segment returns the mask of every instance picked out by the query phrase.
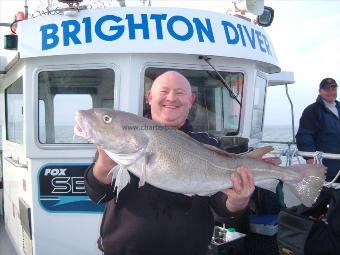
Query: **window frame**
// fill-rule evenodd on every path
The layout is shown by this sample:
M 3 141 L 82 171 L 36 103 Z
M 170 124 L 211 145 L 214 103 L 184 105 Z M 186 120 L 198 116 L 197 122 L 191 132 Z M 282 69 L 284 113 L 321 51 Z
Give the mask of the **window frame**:
M 21 76 L 16 77 L 16 79 L 11 82 L 4 90 L 4 102 L 5 108 L 4 112 L 5 122 L 5 137 L 2 138 L 7 142 L 8 142 L 21 146 L 23 146 L 25 141 L 24 140 L 24 132 L 25 118 L 24 113 L 25 115 L 24 106 L 24 100 L 25 102 L 24 93 L 24 79 L 23 75 L 19 75 Z M 8 117 L 8 105 L 7 90 L 17 82 L 19 82 L 17 81 L 21 80 L 22 91 L 21 96 L 22 94 L 22 131 L 21 129 L 22 135 L 22 139 L 21 143 L 9 139 L 9 131 L 8 126 L 9 122 Z
M 262 140 L 264 123 L 265 115 L 266 101 L 268 85 L 268 78 L 263 74 L 258 72 L 255 76 L 254 89 L 253 87 L 254 93 L 254 97 L 252 107 L 253 110 L 251 112 L 251 124 L 249 138 L 253 140 L 254 139 L 258 140 Z M 253 125 L 254 111 L 255 93 L 257 77 L 258 77 L 262 78 L 265 82 L 264 94 L 263 101 L 262 115 L 261 126 L 261 132 L 254 133 L 253 130 Z
M 171 69 L 182 69 L 196 71 L 208 71 L 215 72 L 209 65 L 205 64 L 196 65 L 194 64 L 183 64 L 168 62 L 145 62 L 141 69 L 140 80 L 140 90 L 141 92 L 139 104 L 139 110 L 138 114 L 143 117 L 144 107 L 144 101 L 146 92 L 145 90 L 144 83 L 145 73 L 146 69 L 150 68 Z M 224 131 L 222 137 L 232 137 L 240 135 L 242 119 L 244 112 L 242 107 L 243 101 L 245 99 L 247 87 L 246 86 L 248 78 L 247 74 L 246 69 L 239 67 L 229 67 L 221 65 L 215 64 L 214 66 L 218 72 L 238 72 L 243 74 L 243 87 L 241 99 L 241 106 L 237 130 L 233 134 L 227 135 Z
M 111 69 L 114 73 L 113 104 L 113 108 L 117 109 L 119 106 L 119 98 L 120 70 L 115 64 L 111 63 L 105 64 L 84 64 L 76 65 L 70 64 L 54 65 L 41 67 L 34 70 L 33 75 L 34 89 L 33 93 L 34 115 L 33 121 L 34 135 L 34 144 L 39 148 L 44 150 L 65 149 L 83 148 L 86 149 L 95 147 L 95 145 L 90 143 L 41 143 L 39 139 L 39 84 L 38 82 L 39 78 L 39 74 L 42 72 L 61 71 L 66 70 L 71 71 L 91 69 Z

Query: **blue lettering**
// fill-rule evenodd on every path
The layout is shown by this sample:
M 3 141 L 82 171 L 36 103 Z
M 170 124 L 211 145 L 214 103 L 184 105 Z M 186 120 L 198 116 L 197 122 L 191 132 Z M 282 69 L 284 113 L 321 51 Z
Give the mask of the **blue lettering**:
M 83 19 L 82 23 L 86 24 L 85 25 L 85 42 L 88 43 L 92 42 L 91 26 L 91 21 L 90 17 L 87 17 Z
M 162 22 L 162 20 L 166 20 L 167 14 L 151 14 L 150 16 L 150 20 L 154 19 L 155 21 L 156 27 L 157 39 L 163 39 Z
M 195 18 L 193 18 L 193 21 L 196 27 L 197 32 L 199 40 L 199 42 L 204 42 L 203 35 L 202 31 L 205 35 L 210 41 L 211 42 L 215 42 L 215 41 L 211 25 L 210 19 L 205 19 L 206 23 L 206 26 L 204 26 L 200 20 L 201 19 Z
M 121 37 L 124 32 L 124 25 L 110 26 L 109 31 L 115 31 L 115 33 L 111 35 L 104 34 L 102 30 L 102 26 L 104 22 L 109 21 L 113 21 L 117 23 L 119 23 L 123 19 L 114 15 L 105 15 L 98 20 L 95 26 L 95 31 L 97 36 L 101 39 L 107 41 L 113 41 Z
M 135 24 L 134 22 L 134 18 L 133 14 L 127 14 L 126 17 L 127 21 L 128 19 L 129 35 L 129 39 L 136 39 L 135 30 L 138 29 L 142 29 L 143 33 L 143 39 L 149 39 L 149 32 L 147 16 L 146 14 L 141 14 L 142 22 L 141 24 Z
M 270 45 L 268 40 L 264 34 L 262 34 L 262 36 L 264 40 L 265 44 L 268 54 L 270 54 L 272 56 L 271 50 L 270 49 Z
M 168 20 L 167 27 L 169 34 L 174 38 L 181 41 L 185 41 L 191 39 L 193 35 L 194 30 L 192 25 L 188 19 L 182 16 L 179 16 L 177 15 L 172 17 Z M 187 33 L 183 35 L 180 35 L 174 31 L 174 25 L 176 21 L 180 21 L 182 22 L 186 25 L 187 29 Z
M 256 33 L 260 48 L 261 51 L 266 53 L 266 50 L 263 46 L 264 42 L 261 38 L 262 38 L 262 36 L 261 32 L 256 30 L 255 33 Z
M 224 26 L 224 30 L 225 30 L 226 37 L 228 44 L 237 44 L 239 40 L 239 35 L 235 26 L 231 23 L 227 21 L 222 21 L 222 25 Z M 230 33 L 229 28 L 231 28 L 233 33 L 234 33 L 234 38 L 231 37 Z
M 250 35 L 248 30 L 246 26 L 243 25 L 243 29 L 245 30 L 247 37 L 253 49 L 255 49 L 255 37 L 254 30 L 252 27 L 251 31 L 251 35 Z
M 243 27 L 239 24 L 237 24 L 237 27 L 239 31 L 239 33 L 241 37 L 242 44 L 245 48 L 246 46 L 246 44 L 242 28 Z
M 74 20 L 67 20 L 69 21 L 64 21 L 60 24 L 63 28 L 63 32 L 64 46 L 69 46 L 70 44 L 70 39 L 72 40 L 74 44 L 81 44 L 81 42 L 77 36 L 80 30 L 80 25 L 78 21 Z M 73 26 L 73 31 L 70 31 L 70 27 Z
M 41 26 L 40 31 L 42 32 L 41 36 L 42 42 L 42 48 L 43 52 L 45 50 L 51 49 L 57 46 L 57 45 L 59 41 L 59 37 L 55 34 L 58 32 L 58 26 L 55 24 L 47 24 L 49 25 L 45 25 Z M 50 41 L 52 42 L 49 42 Z

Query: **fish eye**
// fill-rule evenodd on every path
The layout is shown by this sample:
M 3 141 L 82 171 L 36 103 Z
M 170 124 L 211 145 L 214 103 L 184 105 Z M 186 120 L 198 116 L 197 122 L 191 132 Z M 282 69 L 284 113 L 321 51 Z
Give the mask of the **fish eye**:
M 112 119 L 110 116 L 106 115 L 103 116 L 103 121 L 108 124 L 109 123 L 111 123 Z

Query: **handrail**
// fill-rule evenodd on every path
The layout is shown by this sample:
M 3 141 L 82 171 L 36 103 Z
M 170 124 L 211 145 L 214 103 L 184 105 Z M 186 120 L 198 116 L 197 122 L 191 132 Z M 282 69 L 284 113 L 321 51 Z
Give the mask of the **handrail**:
M 25 168 L 27 169 L 29 167 L 25 164 L 21 164 L 18 160 L 14 160 L 13 158 L 8 157 L 4 157 L 5 160 L 16 167 Z
M 306 157 L 310 157 L 312 158 L 316 156 L 319 156 L 323 158 L 332 159 L 340 159 L 340 154 L 326 153 L 321 152 L 319 151 L 313 152 L 297 151 L 297 154 L 300 156 Z

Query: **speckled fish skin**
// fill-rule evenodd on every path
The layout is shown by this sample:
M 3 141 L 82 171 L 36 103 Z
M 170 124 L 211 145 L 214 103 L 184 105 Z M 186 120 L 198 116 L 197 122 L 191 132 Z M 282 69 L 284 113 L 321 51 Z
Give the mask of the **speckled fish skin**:
M 109 109 L 96 108 L 77 112 L 75 133 L 104 148 L 108 155 L 120 165 L 120 170 L 129 171 L 141 179 L 141 185 L 146 182 L 158 188 L 188 195 L 210 195 L 232 186 L 230 178 L 232 173 L 241 165 L 249 167 L 254 177 L 255 185 L 261 186 L 262 182 L 274 179 L 281 180 L 289 186 L 293 192 L 306 206 L 311 206 L 316 199 L 324 182 L 325 167 L 321 165 L 298 165 L 288 168 L 280 167 L 246 156 L 225 155 L 208 148 L 177 129 L 158 124 L 148 119 L 130 113 Z

